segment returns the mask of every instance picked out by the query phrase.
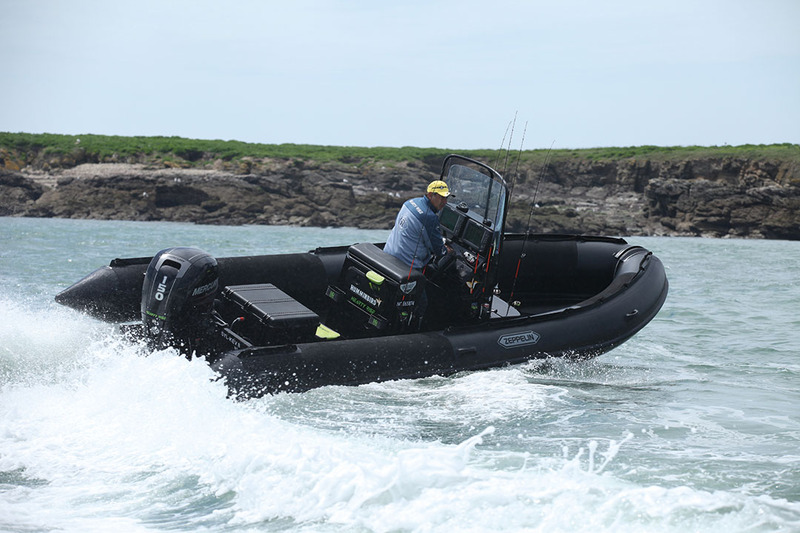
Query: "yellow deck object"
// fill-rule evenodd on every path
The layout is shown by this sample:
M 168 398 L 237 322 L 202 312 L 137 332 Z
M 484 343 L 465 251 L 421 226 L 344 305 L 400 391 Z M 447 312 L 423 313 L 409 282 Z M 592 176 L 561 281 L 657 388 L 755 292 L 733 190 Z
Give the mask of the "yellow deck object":
M 380 286 L 386 280 L 383 276 L 376 272 L 371 270 L 367 272 L 366 276 L 370 283 Z
M 316 337 L 323 339 L 337 339 L 340 335 L 339 333 L 324 325 L 320 324 L 316 331 Z

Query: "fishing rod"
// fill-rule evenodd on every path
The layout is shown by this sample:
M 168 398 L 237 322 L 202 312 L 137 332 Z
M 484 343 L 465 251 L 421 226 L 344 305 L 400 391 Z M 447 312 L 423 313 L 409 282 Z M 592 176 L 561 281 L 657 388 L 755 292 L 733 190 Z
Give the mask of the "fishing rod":
M 502 156 L 503 149 L 505 145 L 506 138 L 508 135 L 509 131 L 512 127 L 512 123 L 513 123 L 515 119 L 508 122 L 508 124 L 501 142 L 500 148 L 498 150 L 497 156 L 491 168 L 498 168 L 499 163 Z M 515 117 L 516 119 L 516 114 Z
M 504 147 L 505 147 L 506 139 L 511 128 L 512 127 L 513 119 L 508 122 L 507 126 L 502 139 L 500 146 L 499 146 L 496 158 L 494 162 L 493 168 L 495 168 L 499 163 Z
M 514 173 L 509 190 L 509 200 L 513 195 L 513 191 L 519 172 L 519 167 L 524 143 L 528 125 L 528 123 L 526 120 L 523 131 L 522 138 L 518 152 L 517 157 L 516 165 Z
M 531 203 L 528 220 L 527 222 L 525 238 L 527 239 L 527 237 L 530 231 L 530 227 L 533 211 L 536 206 L 536 199 L 538 195 L 538 191 L 543 178 L 547 170 L 551 156 L 553 146 L 555 141 L 553 141 L 550 146 L 546 155 L 545 161 L 541 171 L 535 188 L 533 197 Z
M 511 147 L 515 130 L 517 117 L 517 111 L 515 114 L 513 121 L 512 120 L 511 134 L 509 138 L 508 148 L 506 150 L 506 155 L 502 174 L 506 176 L 508 169 L 508 162 L 511 150 Z
M 506 148 L 506 159 L 503 165 L 503 176 L 508 168 L 508 156 L 511 151 L 511 143 L 514 138 L 514 130 L 517 125 L 517 116 L 518 112 L 514 112 L 514 119 L 510 121 L 506 127 L 506 131 L 503 136 L 503 140 L 500 144 L 500 148 L 497 152 L 497 158 L 491 168 L 499 168 L 500 160 L 503 155 L 503 149 L 506 143 L 506 138 L 508 135 L 508 130 L 511 129 L 511 135 L 508 139 L 508 148 Z
M 523 131 L 522 138 L 518 152 L 514 175 L 511 179 L 511 185 L 509 192 L 508 199 L 510 199 L 519 171 L 519 165 L 527 131 L 528 122 L 526 121 Z M 486 274 L 488 275 L 490 264 L 495 253 L 499 253 L 502 237 L 490 247 L 486 258 L 485 269 Z M 503 170 L 503 175 L 507 175 L 512 140 L 516 122 L 517 114 L 515 113 L 512 130 L 512 138 L 509 138 L 508 148 L 506 150 L 506 159 Z M 497 195 L 497 201 L 494 207 L 494 219 L 501 217 L 503 221 L 508 213 L 500 214 L 502 195 Z M 491 185 L 489 195 L 486 199 L 486 210 L 484 214 L 484 218 L 489 218 L 490 209 L 491 191 Z M 473 276 L 477 273 L 479 253 L 475 261 L 473 272 Z M 484 295 L 487 291 L 487 287 L 485 283 L 481 290 Z M 492 292 L 497 295 L 499 291 L 496 285 Z M 470 287 L 470 295 L 473 291 L 473 287 Z
M 544 163 L 535 187 L 533 196 L 531 202 L 527 224 L 522 246 L 518 260 L 512 284 L 512 288 L 509 295 L 509 304 L 515 307 L 519 306 L 521 302 L 515 302 L 513 298 L 514 293 L 519 276 L 520 269 L 522 261 L 526 256 L 525 249 L 530 232 L 530 228 L 533 212 L 536 206 L 536 200 L 541 182 L 548 168 L 553 146 L 555 141 L 553 141 L 546 155 Z M 509 311 L 507 309 L 507 317 Z

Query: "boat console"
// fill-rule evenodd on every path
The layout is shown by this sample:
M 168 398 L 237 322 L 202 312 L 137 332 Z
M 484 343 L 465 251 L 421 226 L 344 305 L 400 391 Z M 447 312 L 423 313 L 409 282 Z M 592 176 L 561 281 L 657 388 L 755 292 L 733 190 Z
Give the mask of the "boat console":
M 440 301 L 444 299 L 450 310 L 448 314 L 459 319 L 471 318 L 481 320 L 489 317 L 492 305 L 492 298 L 497 277 L 497 270 L 507 202 L 507 187 L 502 177 L 491 169 L 479 162 L 459 156 L 449 156 L 445 161 L 441 179 L 447 183 L 451 193 L 451 200 L 439 213 L 441 231 L 452 253 L 434 266 L 430 276 L 437 287 L 440 312 L 448 313 Z
M 485 256 L 492 241 L 493 227 L 493 222 L 489 220 L 478 221 L 470 212 L 466 203 L 462 202 L 455 206 L 445 205 L 440 214 L 440 224 L 443 235 L 450 243 L 455 243 L 464 249 Z

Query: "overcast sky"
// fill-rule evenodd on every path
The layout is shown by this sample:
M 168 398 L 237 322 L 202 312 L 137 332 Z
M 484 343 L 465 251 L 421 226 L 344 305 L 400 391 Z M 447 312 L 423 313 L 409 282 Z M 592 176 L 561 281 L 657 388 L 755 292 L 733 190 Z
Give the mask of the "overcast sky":
M 578 1 L 226 0 L 0 0 L 0 131 L 67 134 L 158 135 L 253 142 L 367 146 L 411 146 L 463 149 L 500 147 L 509 122 L 518 114 L 514 148 L 519 148 L 526 121 L 524 148 L 581 148 L 606 146 L 800 143 L 800 0 L 630 0 Z

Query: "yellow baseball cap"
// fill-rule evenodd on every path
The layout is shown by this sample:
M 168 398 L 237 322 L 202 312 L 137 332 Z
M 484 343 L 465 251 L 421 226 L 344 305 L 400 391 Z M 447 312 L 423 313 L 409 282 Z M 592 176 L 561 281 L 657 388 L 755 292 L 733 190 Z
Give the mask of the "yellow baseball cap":
M 430 183 L 427 188 L 427 192 L 432 192 L 440 195 L 447 198 L 450 194 L 447 184 L 443 181 L 437 180 Z

